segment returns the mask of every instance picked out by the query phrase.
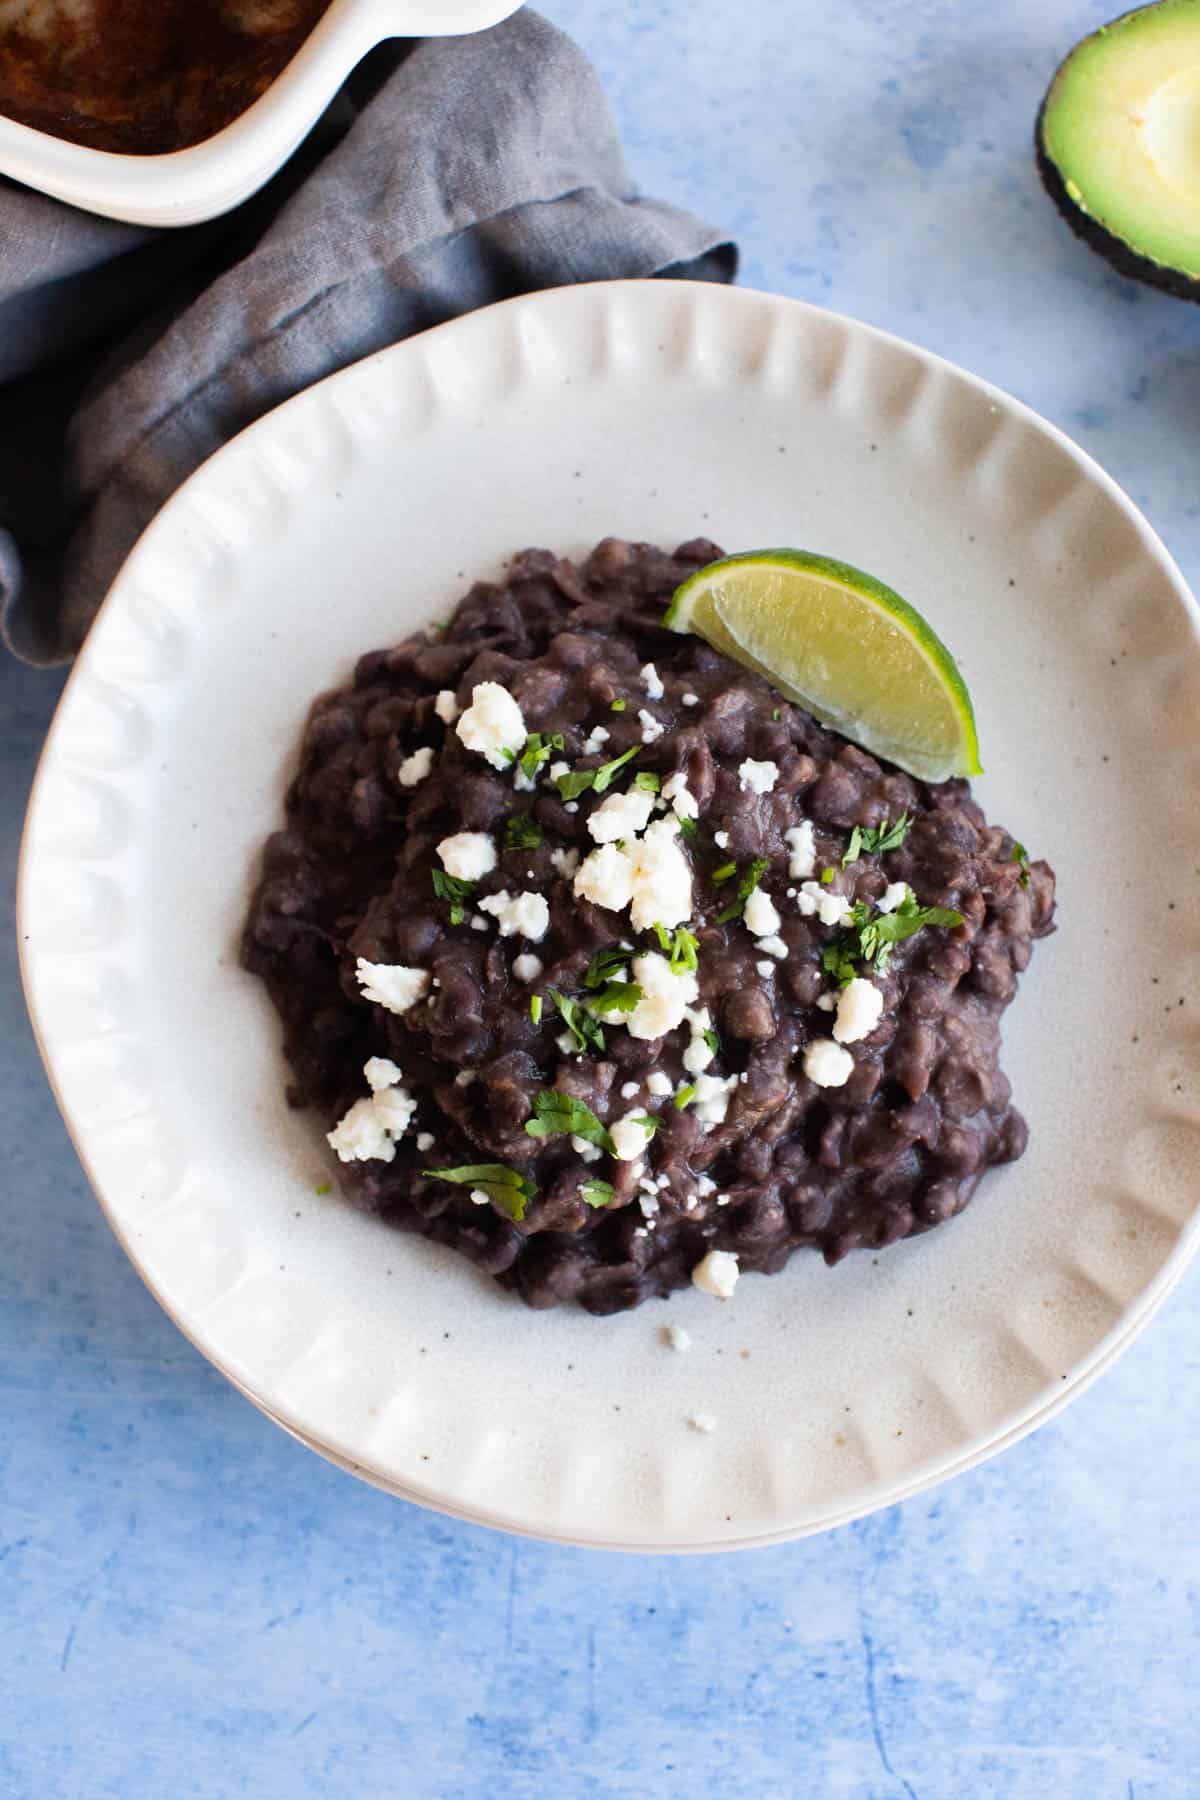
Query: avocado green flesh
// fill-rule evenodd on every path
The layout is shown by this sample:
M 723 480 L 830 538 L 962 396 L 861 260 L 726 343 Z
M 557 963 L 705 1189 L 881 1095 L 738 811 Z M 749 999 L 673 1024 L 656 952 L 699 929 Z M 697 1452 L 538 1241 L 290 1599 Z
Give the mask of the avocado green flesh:
M 1060 68 L 1047 96 L 1040 124 L 1041 148 L 1060 178 L 1066 199 L 1081 213 L 1148 261 L 1200 282 L 1200 0 L 1164 0 L 1115 21 L 1079 44 Z

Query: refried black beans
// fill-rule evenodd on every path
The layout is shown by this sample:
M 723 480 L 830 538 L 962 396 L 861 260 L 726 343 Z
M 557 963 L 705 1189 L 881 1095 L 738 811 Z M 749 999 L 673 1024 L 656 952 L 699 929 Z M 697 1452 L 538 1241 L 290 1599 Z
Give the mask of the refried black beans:
M 723 552 L 699 539 L 674 552 L 608 538 L 578 567 L 542 549 L 519 554 L 502 584 L 476 583 L 445 628 L 361 657 L 351 686 L 321 695 L 311 711 L 281 830 L 269 838 L 243 941 L 244 967 L 263 978 L 283 1022 L 293 1105 L 316 1107 L 331 1130 L 341 1188 L 353 1205 L 461 1251 L 537 1308 L 575 1299 L 595 1314 L 616 1312 L 690 1283 L 727 1295 L 740 1268 L 775 1273 L 799 1245 L 817 1247 L 828 1262 L 938 1226 L 964 1207 L 988 1166 L 1020 1157 L 1028 1134 L 998 1063 L 1001 1019 L 1036 939 L 1053 929 L 1054 873 L 986 820 L 961 779 L 929 786 L 866 754 L 698 639 L 664 630 L 661 617 L 678 583 Z M 899 915 L 913 927 L 876 961 L 861 926 Z M 962 923 L 913 923 L 917 908 L 948 908 Z M 451 1182 L 421 1171 L 485 1169 Z M 598 785 L 562 779 L 606 769 Z

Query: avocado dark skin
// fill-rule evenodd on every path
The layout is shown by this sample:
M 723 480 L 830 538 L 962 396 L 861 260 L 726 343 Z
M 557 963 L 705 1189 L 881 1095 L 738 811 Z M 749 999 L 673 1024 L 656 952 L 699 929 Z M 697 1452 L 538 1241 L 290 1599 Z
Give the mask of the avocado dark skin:
M 1119 273 L 1155 287 L 1180 299 L 1200 303 L 1200 280 L 1159 264 L 1139 254 L 1129 245 L 1111 233 L 1095 219 L 1080 210 L 1068 194 L 1063 178 L 1045 148 L 1042 129 L 1045 106 L 1045 98 L 1037 116 L 1034 138 L 1037 168 L 1044 187 L 1072 231 Z

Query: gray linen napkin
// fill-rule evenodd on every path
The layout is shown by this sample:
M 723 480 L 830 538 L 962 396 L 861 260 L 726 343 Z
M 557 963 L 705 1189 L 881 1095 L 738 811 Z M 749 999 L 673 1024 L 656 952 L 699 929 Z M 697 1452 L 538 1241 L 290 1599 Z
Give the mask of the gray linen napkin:
M 31 663 L 60 663 L 77 650 L 114 575 L 144 527 L 178 484 L 227 439 L 296 391 L 366 354 L 435 323 L 521 292 L 579 281 L 661 274 L 729 281 L 736 271 L 736 249 L 729 240 L 683 211 L 638 195 L 629 179 L 602 90 L 580 50 L 537 14 L 527 11 L 476 37 L 385 46 L 366 60 L 286 169 L 261 194 L 222 220 L 177 232 L 158 232 L 92 217 L 0 180 L 0 626 L 11 649 Z

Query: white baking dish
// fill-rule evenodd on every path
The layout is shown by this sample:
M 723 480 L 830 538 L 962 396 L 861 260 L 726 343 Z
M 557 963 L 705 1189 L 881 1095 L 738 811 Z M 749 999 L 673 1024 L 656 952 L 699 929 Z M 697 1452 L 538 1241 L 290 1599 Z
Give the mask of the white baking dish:
M 352 69 L 370 49 L 387 38 L 462 35 L 494 26 L 517 10 L 521 0 L 334 0 L 314 30 L 270 88 L 232 123 L 205 142 L 170 154 L 139 156 L 98 151 L 28 127 L 0 115 L 0 173 L 96 214 L 152 226 L 183 226 L 217 216 L 246 199 L 268 180 L 301 141 Z

